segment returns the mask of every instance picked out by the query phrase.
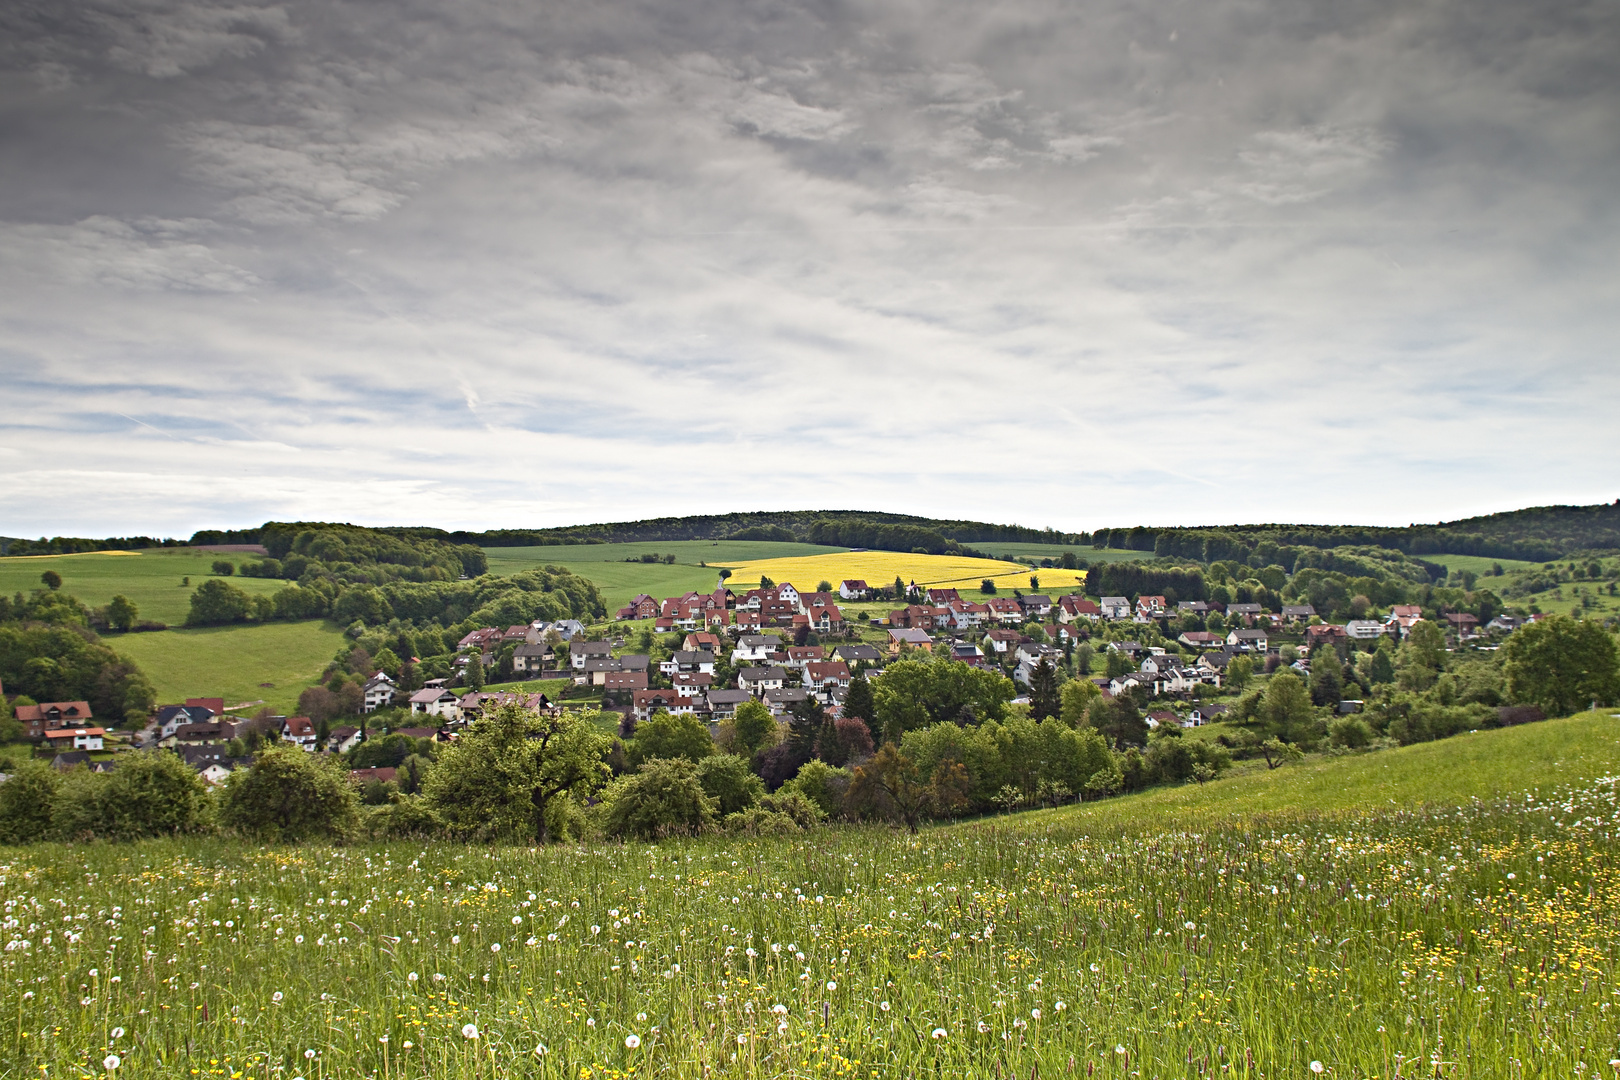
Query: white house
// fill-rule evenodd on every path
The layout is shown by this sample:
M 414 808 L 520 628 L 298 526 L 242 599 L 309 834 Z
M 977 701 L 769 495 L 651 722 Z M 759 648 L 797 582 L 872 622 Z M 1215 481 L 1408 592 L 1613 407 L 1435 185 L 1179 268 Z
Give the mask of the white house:
M 1100 598 L 1099 606 L 1104 617 L 1111 620 L 1118 620 L 1130 618 L 1132 614 L 1132 606 L 1128 598 L 1123 596 L 1110 596 Z
M 1382 636 L 1387 630 L 1385 624 L 1379 621 L 1371 620 L 1350 620 L 1345 624 L 1346 636 L 1352 639 L 1369 640 Z
M 780 667 L 768 666 L 739 668 L 737 675 L 738 687 L 756 694 L 775 689 L 782 689 L 786 682 L 786 670 Z
M 449 722 L 459 721 L 461 716 L 459 704 L 460 698 L 452 691 L 441 686 L 421 690 L 412 695 L 409 700 L 411 714 L 423 714 L 439 717 Z
M 869 588 L 864 580 L 854 579 L 841 581 L 839 589 L 839 597 L 844 600 L 861 600 L 866 598 Z
M 749 663 L 758 663 L 768 659 L 770 653 L 780 648 L 781 639 L 775 635 L 765 635 L 744 635 L 740 637 L 731 655 L 731 661 L 734 667 Z
M 365 683 L 363 690 L 364 695 L 362 709 L 366 714 L 392 704 L 398 687 L 385 672 L 378 672 Z

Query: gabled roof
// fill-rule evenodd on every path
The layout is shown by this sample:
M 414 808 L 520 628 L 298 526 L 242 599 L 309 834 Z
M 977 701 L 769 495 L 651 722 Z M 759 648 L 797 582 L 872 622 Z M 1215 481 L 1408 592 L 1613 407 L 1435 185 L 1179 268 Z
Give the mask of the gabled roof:
M 47 702 L 34 705 L 20 705 L 15 707 L 14 714 L 17 720 L 24 723 L 85 721 L 92 718 L 92 713 L 87 701 L 67 701 L 65 702 Z

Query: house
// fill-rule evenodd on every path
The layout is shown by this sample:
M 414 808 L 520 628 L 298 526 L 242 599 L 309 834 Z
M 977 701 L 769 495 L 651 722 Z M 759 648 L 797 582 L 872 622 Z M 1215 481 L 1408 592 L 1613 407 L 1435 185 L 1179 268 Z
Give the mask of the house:
M 788 687 L 765 690 L 763 702 L 773 715 L 779 716 L 790 711 L 795 707 L 811 699 L 811 691 L 802 687 Z
M 784 668 L 773 666 L 753 666 L 739 669 L 737 673 L 738 688 L 759 694 L 769 689 L 780 689 L 786 685 L 787 674 Z
M 56 754 L 51 762 L 51 767 L 57 771 L 65 772 L 82 765 L 90 772 L 103 773 L 111 771 L 115 762 L 103 760 L 93 760 L 87 750 L 71 750 Z
M 1149 696 L 1157 696 L 1159 679 L 1157 673 L 1147 672 L 1132 672 L 1109 679 L 1107 690 L 1116 697 L 1126 695 L 1137 689 L 1145 690 Z
M 672 676 L 673 687 L 677 693 L 684 697 L 694 697 L 704 695 L 713 684 L 714 680 L 713 674 L 700 673 L 678 673 Z M 643 685 L 636 688 L 645 689 L 645 676 L 643 676 Z
M 870 590 L 866 582 L 859 579 L 847 579 L 842 581 L 838 590 L 840 598 L 847 601 L 852 600 L 863 600 L 868 597 Z
M 624 692 L 648 689 L 649 676 L 646 670 L 619 671 L 604 671 L 599 684 L 606 692 Z M 678 680 L 684 678 L 700 678 L 712 679 L 712 676 L 677 676 L 677 689 L 679 685 Z
M 448 722 L 460 721 L 459 696 L 442 685 L 434 687 L 428 687 L 413 694 L 409 699 L 409 706 L 411 714 L 423 714 L 439 717 Z
M 569 642 L 569 662 L 571 667 L 577 671 L 583 670 L 587 659 L 599 659 L 611 657 L 611 644 L 604 641 L 591 641 L 575 640 Z
M 362 713 L 371 713 L 380 708 L 391 706 L 398 688 L 392 679 L 385 672 L 376 672 L 363 686 Z
M 503 648 L 508 645 L 526 644 L 531 628 L 529 624 L 510 625 L 503 632 L 500 639 L 500 644 Z
M 1230 662 L 1237 654 L 1233 649 L 1227 648 L 1219 651 L 1202 653 L 1196 662 L 1195 666 L 1199 671 L 1219 675 L 1225 672 Z
M 649 689 L 634 692 L 632 698 L 632 712 L 637 721 L 647 721 L 655 711 L 662 710 L 676 716 L 687 715 L 696 715 L 698 705 L 701 699 L 681 696 L 673 690 Z
M 1044 618 L 1050 614 L 1053 607 L 1053 603 L 1049 595 L 1041 594 L 1029 594 L 1017 599 L 1020 608 L 1026 620 Z
M 710 690 L 706 696 L 708 710 L 716 719 L 727 718 L 734 715 L 737 707 L 746 702 L 754 700 L 754 696 L 746 690 L 732 689 Z
M 1018 648 L 1019 663 L 1014 673 L 1014 681 L 1032 686 L 1035 672 L 1043 660 L 1047 661 L 1054 669 L 1061 668 L 1062 656 L 1061 652 L 1046 645 L 1031 643 L 1023 643 Z
M 373 782 L 386 783 L 395 781 L 397 776 L 397 767 L 379 766 L 348 770 L 348 778 L 351 784 L 361 787 Z
M 1179 643 L 1185 646 L 1198 649 L 1219 647 L 1223 640 L 1220 635 L 1205 631 L 1188 631 L 1181 634 L 1177 639 Z
M 1457 634 L 1459 638 L 1465 638 L 1477 636 L 1478 620 L 1476 616 L 1465 612 L 1457 613 L 1447 613 L 1444 618 L 1451 630 Z
M 1101 617 L 1102 611 L 1096 602 L 1081 596 L 1073 594 L 1059 598 L 1057 619 L 1066 624 L 1082 618 L 1093 619 Z
M 47 730 L 63 728 L 87 723 L 93 718 L 89 704 L 85 701 L 66 701 L 62 702 L 49 702 L 33 705 L 19 705 L 14 707 L 14 718 L 24 726 L 25 736 L 29 738 L 41 738 Z
M 545 644 L 550 631 L 550 625 L 542 620 L 535 620 L 529 624 L 524 636 L 524 644 Z
M 991 610 L 988 604 L 958 600 L 946 605 L 948 612 L 948 626 L 954 629 L 969 629 L 981 626 L 991 615 Z
M 1242 651 L 1246 651 L 1263 653 L 1267 650 L 1268 638 L 1266 631 L 1259 629 L 1236 629 L 1229 632 L 1226 639 L 1227 644 Z
M 987 632 L 984 637 L 986 645 L 998 653 L 1005 653 L 1016 646 L 1022 639 L 1022 635 L 1017 631 L 1005 629 L 994 629 Z
M 787 648 L 785 665 L 791 670 L 803 670 L 807 663 L 826 660 L 826 651 L 824 646 L 810 646 L 791 646 Z
M 44 731 L 43 737 L 53 748 L 90 751 L 104 749 L 105 730 L 101 727 L 52 728 Z
M 1264 613 L 1261 605 L 1257 603 L 1236 603 L 1227 605 L 1226 614 L 1228 619 L 1241 619 L 1247 625 L 1252 625 L 1255 620 Z
M 1138 598 L 1136 608 L 1137 616 L 1154 619 L 1167 614 L 1168 604 L 1165 597 L 1161 595 L 1143 595 Z
M 1385 619 L 1385 623 L 1388 633 L 1395 634 L 1398 638 L 1403 638 L 1410 633 L 1412 628 L 1417 622 L 1424 621 L 1421 615 L 1399 615 L 1393 613 Z M 1401 605 L 1397 607 L 1411 607 L 1405 605 Z
M 526 643 L 514 649 L 513 662 L 513 672 L 532 673 L 542 671 L 552 656 L 552 650 L 542 643 Z
M 390 734 L 402 735 L 414 739 L 428 739 L 436 742 L 440 741 L 439 734 L 439 729 L 432 727 L 399 727 L 393 729 Z M 508 694 L 483 695 L 488 698 L 503 699 L 520 695 Z M 495 704 L 505 704 L 505 700 L 497 700 Z M 545 695 L 533 695 L 543 700 Z
M 932 641 L 928 633 L 922 629 L 904 628 L 888 630 L 890 655 L 897 655 L 907 648 L 918 648 L 932 652 Z
M 739 638 L 731 656 L 731 663 L 735 666 L 767 660 L 769 655 L 781 645 L 781 639 L 773 634 L 745 634 Z
M 283 739 L 296 745 L 307 752 L 314 753 L 318 748 L 318 735 L 314 723 L 307 717 L 288 717 L 283 722 L 282 735 Z
M 1314 646 L 1323 642 L 1334 643 L 1346 640 L 1348 636 L 1345 626 L 1323 623 L 1306 627 L 1305 642 L 1308 646 Z
M 232 736 L 226 725 L 212 721 L 207 722 L 182 724 L 175 728 L 173 734 L 159 741 L 159 745 L 166 747 L 215 743 L 226 741 Z
M 1421 607 L 1417 605 L 1393 605 L 1390 610 L 1390 619 L 1408 618 L 1417 619 L 1422 617 Z
M 1013 626 L 1020 625 L 1025 621 L 1023 609 L 1015 598 L 993 597 L 985 602 L 989 612 L 989 617 L 998 623 L 1005 626 Z
M 1490 631 L 1507 632 L 1512 632 L 1524 624 L 1525 620 L 1516 616 L 1504 614 L 1496 617 L 1486 624 L 1486 629 Z
M 951 659 L 977 667 L 987 667 L 983 651 L 977 646 L 969 642 L 954 642 L 951 647 Z
M 500 628 L 489 627 L 471 631 L 459 641 L 457 647 L 458 651 L 478 650 L 486 664 L 500 648 L 503 632 Z
M 657 600 L 646 594 L 639 594 L 617 613 L 617 617 L 624 620 L 647 619 L 656 617 L 659 612 L 660 606 Z
M 1223 719 L 1229 710 L 1229 706 L 1224 704 L 1206 704 L 1197 706 L 1190 712 L 1189 717 L 1192 726 L 1200 726 Z
M 354 748 L 361 740 L 361 728 L 349 725 L 332 728 L 328 738 L 327 749 L 335 753 L 344 753 Z
M 576 635 L 583 634 L 585 630 L 584 624 L 575 619 L 564 619 L 553 623 L 549 629 L 556 632 L 566 642 L 571 641 Z
M 1107 619 L 1116 621 L 1131 618 L 1132 608 L 1129 598 L 1122 596 L 1105 596 L 1100 599 L 1099 606 L 1102 616 Z
M 836 605 L 815 604 L 805 613 L 810 626 L 820 634 L 838 634 L 844 631 L 844 621 L 841 611 Z
M 830 697 L 834 689 L 847 688 L 850 684 L 852 676 L 847 665 L 838 661 L 811 661 L 806 666 L 803 681 L 803 686 L 824 699 Z
M 878 663 L 882 658 L 881 652 L 874 646 L 863 644 L 842 645 L 835 648 L 833 657 L 848 664 L 865 663 Z
M 719 635 L 706 631 L 695 631 L 687 634 L 683 641 L 682 647 L 683 651 L 707 651 L 717 657 L 722 651 L 722 641 Z
M 699 672 L 713 675 L 715 666 L 715 653 L 701 650 L 679 650 L 674 653 L 670 660 L 660 662 L 659 669 L 662 674 L 671 675 L 682 672 L 692 673 Z
M 1144 720 L 1151 729 L 1166 725 L 1173 727 L 1184 726 L 1180 718 L 1173 712 L 1160 710 L 1147 713 Z
M 956 588 L 931 588 L 926 590 L 926 597 L 930 604 L 942 606 L 961 599 L 959 592 Z
M 735 624 L 739 631 L 759 631 L 763 625 L 762 619 L 757 611 L 739 610 L 733 613 Z
M 158 728 L 158 740 L 171 738 L 179 727 L 190 724 L 213 722 L 216 718 L 214 711 L 205 706 L 181 705 L 166 705 L 158 708 L 154 716 L 154 722 Z M 22 710 L 18 709 L 19 719 Z
M 1283 620 L 1290 624 L 1297 624 L 1303 622 L 1308 622 L 1310 618 L 1315 617 L 1316 612 L 1312 604 L 1301 604 L 1299 605 L 1284 605 L 1281 612 Z
M 587 660 L 581 673 L 575 676 L 575 685 L 603 686 L 607 675 L 613 673 L 636 672 L 646 673 L 649 668 L 649 657 L 644 654 L 629 654 L 618 657 L 594 658 Z
M 1386 624 L 1375 620 L 1350 620 L 1345 625 L 1344 629 L 1348 638 L 1355 640 L 1370 640 L 1381 636 L 1387 632 Z
M 1183 615 L 1190 615 L 1200 618 L 1207 616 L 1211 609 L 1210 605 L 1204 601 L 1192 600 L 1184 600 L 1177 603 L 1176 610 Z

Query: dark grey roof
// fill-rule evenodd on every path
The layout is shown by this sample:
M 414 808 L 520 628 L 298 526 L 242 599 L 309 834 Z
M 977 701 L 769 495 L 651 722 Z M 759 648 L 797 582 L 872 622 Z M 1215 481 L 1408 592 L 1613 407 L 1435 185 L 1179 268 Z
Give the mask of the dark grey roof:
M 882 654 L 876 647 L 866 644 L 838 646 L 834 651 L 837 657 L 848 662 L 861 661 L 875 661 L 881 659 Z
M 766 701 L 780 703 L 785 702 L 789 703 L 808 700 L 810 696 L 810 690 L 800 687 L 788 687 L 780 689 L 772 689 L 766 690 L 764 696 Z
M 711 707 L 718 705 L 736 705 L 753 699 L 753 694 L 749 691 L 737 689 L 710 690 L 706 696 Z
M 778 667 L 755 666 L 743 668 L 738 671 L 739 680 L 755 681 L 770 680 L 785 680 L 787 676 L 785 669 Z

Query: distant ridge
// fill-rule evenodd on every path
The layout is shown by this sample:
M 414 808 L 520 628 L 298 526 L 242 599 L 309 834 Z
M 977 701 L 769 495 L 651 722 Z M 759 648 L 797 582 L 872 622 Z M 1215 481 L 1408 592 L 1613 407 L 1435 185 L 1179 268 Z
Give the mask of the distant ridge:
M 374 531 L 490 547 L 537 546 L 723 539 L 758 539 L 934 553 L 969 551 L 972 544 L 1014 543 L 1135 550 L 1147 556 L 1202 561 L 1245 559 L 1274 548 L 1367 546 L 1389 549 L 1415 556 L 1444 553 L 1547 562 L 1573 552 L 1620 549 L 1620 502 L 1584 506 L 1543 506 L 1407 528 L 1285 524 L 1242 524 L 1190 527 L 1133 526 L 1078 532 L 857 510 L 762 511 L 660 518 L 540 529 L 445 530 L 430 526 L 390 526 Z M 186 540 L 145 537 L 0 539 L 0 556 L 210 544 L 260 543 L 266 533 L 353 526 L 311 522 L 269 522 L 251 529 L 201 530 Z

